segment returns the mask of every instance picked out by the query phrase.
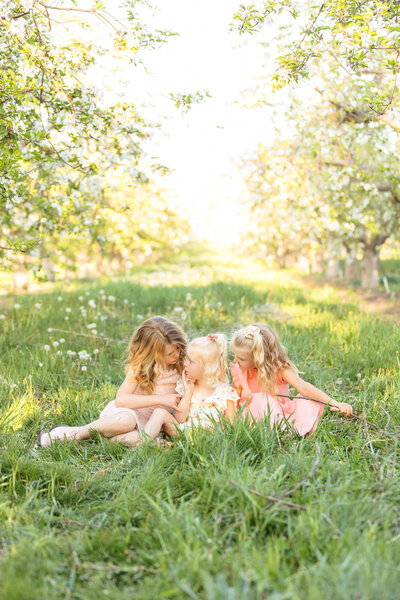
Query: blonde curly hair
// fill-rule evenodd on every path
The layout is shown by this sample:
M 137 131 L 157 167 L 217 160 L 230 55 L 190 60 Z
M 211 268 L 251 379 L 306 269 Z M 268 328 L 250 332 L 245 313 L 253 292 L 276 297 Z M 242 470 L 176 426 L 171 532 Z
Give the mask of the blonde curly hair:
M 212 387 L 216 387 L 221 383 L 228 383 L 227 372 L 227 340 L 225 335 L 220 333 L 212 333 L 207 336 L 196 338 L 189 344 L 189 348 L 195 350 L 204 368 L 204 374 L 207 384 Z
M 274 396 L 276 393 L 276 377 L 279 371 L 289 368 L 293 369 L 297 373 L 298 369 L 289 359 L 286 349 L 281 343 L 277 332 L 268 325 L 264 323 L 256 323 L 240 329 L 234 335 L 231 342 L 232 349 L 244 347 L 250 350 L 253 361 L 258 371 L 259 382 L 265 390 L 270 391 Z
M 156 380 L 160 374 L 167 366 L 165 360 L 166 351 L 168 345 L 175 345 L 179 351 L 179 358 L 175 366 L 180 375 L 183 371 L 187 343 L 185 335 L 182 329 L 175 323 L 161 316 L 155 316 L 143 322 L 134 333 L 130 341 L 125 371 L 127 376 L 141 386 L 144 392 L 151 395 L 153 393 Z

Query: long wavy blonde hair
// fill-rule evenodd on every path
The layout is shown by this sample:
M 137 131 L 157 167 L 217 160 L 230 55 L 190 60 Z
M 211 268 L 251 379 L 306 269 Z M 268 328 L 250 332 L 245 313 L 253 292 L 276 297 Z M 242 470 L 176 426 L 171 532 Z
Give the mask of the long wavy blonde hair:
M 187 343 L 185 335 L 182 329 L 175 323 L 161 316 L 155 316 L 143 322 L 134 333 L 130 341 L 125 372 L 130 378 L 140 385 L 144 392 L 148 394 L 152 394 L 155 384 L 157 378 L 163 370 L 167 368 L 165 358 L 168 345 L 175 345 L 179 351 L 179 358 L 175 366 L 180 375 L 182 375 Z
M 220 333 L 212 333 L 207 336 L 196 338 L 189 344 L 189 348 L 195 350 L 204 368 L 204 376 L 208 386 L 215 387 L 221 383 L 228 383 L 227 372 L 227 341 L 225 335 Z
M 291 367 L 295 372 L 299 372 L 297 368 L 288 357 L 286 349 L 281 343 L 277 332 L 268 325 L 264 323 L 256 323 L 240 329 L 234 334 L 231 344 L 233 349 L 243 347 L 250 350 L 253 361 L 258 371 L 259 382 L 265 390 L 269 391 L 275 396 L 277 387 L 276 380 L 278 372 Z

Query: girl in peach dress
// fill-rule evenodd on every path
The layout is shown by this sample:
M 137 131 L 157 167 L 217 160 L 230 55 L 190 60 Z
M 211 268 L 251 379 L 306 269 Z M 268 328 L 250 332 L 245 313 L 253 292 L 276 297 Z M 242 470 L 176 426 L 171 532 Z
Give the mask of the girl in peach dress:
M 135 332 L 130 343 L 126 371 L 126 377 L 119 389 L 115 399 L 109 402 L 96 420 L 86 425 L 76 426 L 61 425 L 54 427 L 48 432 L 42 432 L 38 438 L 38 445 L 44 447 L 49 446 L 55 439 L 61 442 L 71 440 L 80 441 L 90 438 L 93 430 L 98 431 L 107 438 L 130 445 L 140 437 L 140 430 L 145 427 L 155 409 L 161 407 L 170 413 L 179 405 L 180 397 L 175 390 L 176 385 L 182 374 L 186 350 L 186 338 L 181 328 L 176 324 L 159 315 L 143 322 Z
M 322 391 L 299 377 L 297 368 L 289 359 L 285 349 L 281 344 L 277 333 L 266 324 L 260 323 L 239 329 L 234 335 L 231 344 L 235 357 L 230 366 L 234 386 L 241 398 L 240 405 L 244 407 L 244 414 L 257 421 L 269 416 L 271 428 L 277 426 L 283 430 L 288 422 L 300 435 L 305 436 L 314 432 L 323 413 L 324 405 L 328 405 L 331 410 L 346 415 L 352 414 L 352 408 L 349 404 L 336 402 Z M 317 402 L 296 397 L 292 400 L 284 397 L 289 395 L 289 384 L 304 396 L 315 398 Z

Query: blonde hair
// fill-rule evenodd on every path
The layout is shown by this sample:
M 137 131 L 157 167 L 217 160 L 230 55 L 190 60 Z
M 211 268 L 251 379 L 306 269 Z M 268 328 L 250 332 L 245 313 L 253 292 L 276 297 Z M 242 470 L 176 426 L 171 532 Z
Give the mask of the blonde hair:
M 239 329 L 234 335 L 231 342 L 232 349 L 236 347 L 247 347 L 251 352 L 252 358 L 258 371 L 259 382 L 265 389 L 270 391 L 274 396 L 276 393 L 276 377 L 279 371 L 290 368 L 298 372 L 297 367 L 289 360 L 286 349 L 281 343 L 278 335 L 276 331 L 266 324 L 262 323 L 258 323 Z
M 225 335 L 220 333 L 212 333 L 207 336 L 196 338 L 189 344 L 189 349 L 194 347 L 204 368 L 204 376 L 208 386 L 215 387 L 220 383 L 228 383 L 227 372 L 227 341 Z
M 175 323 L 161 316 L 155 316 L 143 322 L 134 333 L 130 341 L 128 352 L 128 357 L 125 371 L 129 378 L 139 384 L 145 393 L 152 394 L 155 384 L 157 378 L 160 374 L 167 366 L 165 360 L 167 345 L 175 345 L 180 353 L 178 360 L 175 367 L 182 375 L 187 343 L 185 335 L 182 329 Z

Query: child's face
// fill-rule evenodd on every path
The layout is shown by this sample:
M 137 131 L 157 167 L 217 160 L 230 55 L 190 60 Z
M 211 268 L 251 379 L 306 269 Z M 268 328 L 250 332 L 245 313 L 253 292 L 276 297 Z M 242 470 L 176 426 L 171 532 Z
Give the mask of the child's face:
M 173 344 L 169 344 L 166 349 L 165 362 L 167 366 L 171 366 L 175 365 L 178 361 L 180 356 L 180 352 L 177 346 Z
M 256 368 L 256 366 L 253 360 L 252 353 L 250 349 L 245 346 L 233 346 L 232 349 L 234 353 L 234 362 L 237 363 L 241 370 L 250 370 Z
M 188 350 L 186 359 L 184 363 L 185 369 L 185 373 L 188 379 L 195 381 L 199 381 L 204 374 L 204 367 L 201 361 L 199 356 L 194 349 L 189 348 Z

